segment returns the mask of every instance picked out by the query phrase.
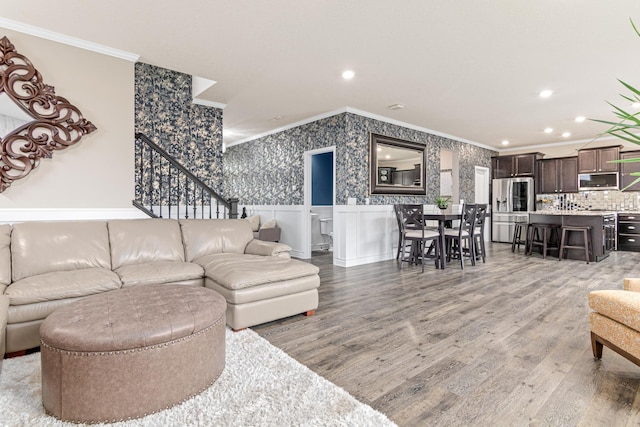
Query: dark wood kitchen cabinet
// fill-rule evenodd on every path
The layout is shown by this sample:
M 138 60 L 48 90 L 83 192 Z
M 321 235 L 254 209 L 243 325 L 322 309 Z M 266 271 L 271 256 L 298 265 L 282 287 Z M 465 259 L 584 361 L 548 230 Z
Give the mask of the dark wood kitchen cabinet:
M 631 163 L 620 163 L 620 189 L 625 189 L 625 191 L 640 191 L 640 183 L 637 183 L 627 189 L 626 187 L 634 182 L 637 177 L 631 175 L 632 172 L 640 172 L 640 162 L 635 162 Z M 640 158 L 640 151 L 629 151 L 620 153 L 620 159 L 622 160 L 627 159 Z
M 620 151 L 620 146 L 616 146 L 610 147 L 578 150 L 578 173 L 618 172 L 619 168 L 618 163 L 610 163 L 610 161 L 619 159 Z
M 618 250 L 623 251 L 629 251 L 640 252 L 640 215 L 628 213 L 618 213 Z
M 537 192 L 541 194 L 566 193 L 573 193 L 578 192 L 578 157 L 567 157 L 569 158 L 546 159 L 538 161 L 538 187 Z
M 536 174 L 537 165 L 536 161 L 545 155 L 541 153 L 526 153 L 526 154 L 492 157 L 493 179 L 516 177 L 534 177 Z

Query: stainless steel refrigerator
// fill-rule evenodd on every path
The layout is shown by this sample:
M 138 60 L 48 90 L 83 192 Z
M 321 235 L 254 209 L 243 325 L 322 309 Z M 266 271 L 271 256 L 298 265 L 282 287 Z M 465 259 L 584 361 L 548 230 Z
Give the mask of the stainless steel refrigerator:
M 535 197 L 534 182 L 533 178 L 506 178 L 492 180 L 492 240 L 496 242 L 511 242 L 516 222 L 521 221 L 528 221 L 528 212 L 535 210 Z

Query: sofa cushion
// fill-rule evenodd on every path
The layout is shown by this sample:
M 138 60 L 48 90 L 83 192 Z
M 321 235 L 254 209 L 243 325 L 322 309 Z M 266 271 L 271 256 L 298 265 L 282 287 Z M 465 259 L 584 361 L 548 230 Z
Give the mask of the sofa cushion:
M 590 292 L 588 298 L 590 308 L 607 317 L 625 325 L 637 331 L 640 331 L 640 293 L 621 290 L 600 290 Z
M 14 282 L 5 289 L 5 295 L 9 296 L 12 305 L 28 304 L 67 298 L 80 297 L 121 288 L 121 283 L 117 274 L 107 269 L 97 268 L 86 268 L 77 270 L 52 272 L 28 277 Z
M 229 289 L 236 290 L 243 289 L 253 286 L 310 276 L 317 275 L 319 271 L 318 267 L 311 264 L 286 258 L 236 254 L 214 254 L 200 258 L 195 261 L 204 267 L 206 277 L 219 284 Z
M 167 261 L 184 261 L 184 248 L 182 242 L 180 226 L 177 220 L 154 218 L 144 219 L 114 220 L 108 221 L 108 229 L 111 248 L 111 263 L 114 270 L 122 266 L 143 264 L 148 262 Z
M 254 239 L 247 246 L 244 253 L 251 255 L 274 256 L 283 256 L 289 257 L 289 254 L 292 249 L 290 246 L 282 243 L 258 240 Z
M 14 324 L 41 320 L 45 319 L 50 314 L 57 309 L 78 300 L 79 300 L 85 297 L 80 297 L 76 298 L 71 298 L 61 299 L 30 304 L 16 305 L 10 305 L 8 312 L 8 324 Z
M 253 238 L 253 234 L 249 222 L 243 219 L 188 219 L 179 221 L 182 231 L 182 236 L 185 249 L 185 257 L 187 262 L 192 262 L 197 259 L 209 255 L 223 253 L 230 253 L 243 254 L 247 245 Z
M 0 294 L 2 294 L 5 286 L 11 283 L 11 259 L 10 244 L 11 226 L 9 225 L 5 224 L 0 226 Z
M 244 218 L 250 223 L 253 232 L 257 232 L 260 228 L 260 215 L 255 215 Z
M 14 224 L 11 236 L 12 270 L 13 281 L 18 281 L 27 277 L 58 271 L 100 268 L 111 269 L 107 223 L 103 221 L 53 221 L 51 222 L 29 222 Z
M 273 283 L 266 283 L 242 289 L 232 290 L 224 286 L 217 283 L 209 278 L 205 279 L 205 286 L 219 293 L 231 304 L 244 304 L 296 294 L 319 288 L 320 280 L 318 275 L 311 275 L 293 279 L 281 281 Z
M 266 229 L 273 228 L 277 227 L 277 223 L 275 219 L 270 219 L 260 226 L 260 229 Z
M 114 270 L 120 277 L 123 287 L 142 285 L 155 284 L 176 283 L 197 280 L 202 284 L 204 275 L 203 268 L 199 265 L 194 263 L 163 261 L 133 265 L 127 265 Z

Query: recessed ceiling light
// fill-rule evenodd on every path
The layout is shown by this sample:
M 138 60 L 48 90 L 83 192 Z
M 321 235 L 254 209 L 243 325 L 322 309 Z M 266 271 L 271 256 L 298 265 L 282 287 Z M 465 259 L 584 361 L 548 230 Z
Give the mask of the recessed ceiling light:
M 582 116 L 578 116 L 575 118 L 575 122 L 581 123 L 585 121 L 586 119 L 586 117 Z
M 543 98 L 547 98 L 551 96 L 553 94 L 553 90 L 547 89 L 543 90 L 539 93 L 539 96 Z
M 569 132 L 564 132 L 562 133 L 562 137 L 568 138 L 567 137 L 571 136 L 571 133 Z
M 545 133 L 549 134 L 553 132 L 553 128 L 545 128 L 544 131 Z
M 511 142 L 507 140 L 503 140 L 502 143 L 502 145 L 507 145 Z
M 632 107 L 637 109 L 640 108 L 640 102 L 635 102 L 631 104 Z
M 400 110 L 405 108 L 406 107 L 402 104 L 392 104 L 394 105 L 389 105 L 388 108 L 392 110 Z
M 351 79 L 355 76 L 355 72 L 351 70 L 346 70 L 342 73 L 342 77 L 347 80 Z
M 377 150 L 377 152 L 381 152 L 382 150 L 382 148 L 378 147 Z

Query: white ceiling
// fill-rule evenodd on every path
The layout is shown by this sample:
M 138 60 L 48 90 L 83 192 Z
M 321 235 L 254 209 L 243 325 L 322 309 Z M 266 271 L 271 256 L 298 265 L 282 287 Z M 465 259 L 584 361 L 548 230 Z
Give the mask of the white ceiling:
M 617 77 L 640 87 L 640 38 L 634 32 L 628 19 L 640 20 L 640 0 L 539 0 L 535 1 L 495 0 L 444 1 L 440 0 L 271 0 L 267 1 L 207 0 L 114 0 L 94 2 L 79 0 L 24 0 L 3 8 L 2 17 L 140 55 L 140 61 L 217 81 L 199 97 L 227 105 L 223 115 L 226 144 L 232 143 L 347 107 L 502 150 L 501 140 L 511 140 L 509 147 L 517 149 L 570 141 L 589 141 L 605 128 L 595 122 L 574 123 L 575 116 L 610 119 L 614 117 L 606 101 L 624 104 L 618 95 L 622 90 Z M 538 92 L 545 88 L 555 90 L 550 99 L 539 99 Z M 340 75 L 347 68 L 356 72 L 355 78 L 346 82 Z M 405 104 L 405 109 L 394 111 L 386 108 L 395 103 Z M 550 135 L 542 132 L 547 126 L 555 129 Z M 566 130 L 572 133 L 568 139 L 559 135 Z

